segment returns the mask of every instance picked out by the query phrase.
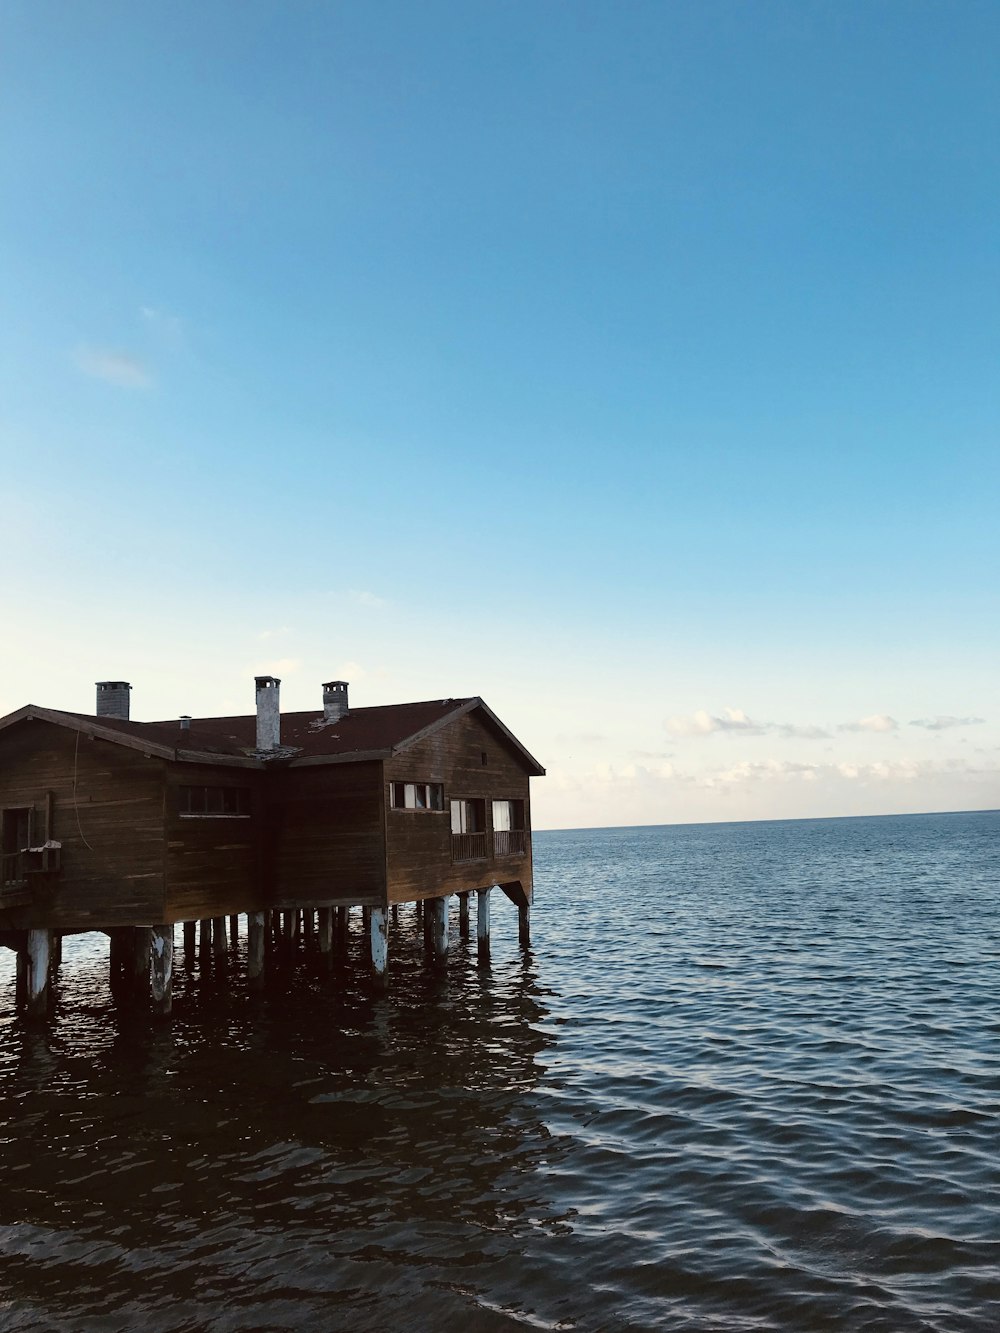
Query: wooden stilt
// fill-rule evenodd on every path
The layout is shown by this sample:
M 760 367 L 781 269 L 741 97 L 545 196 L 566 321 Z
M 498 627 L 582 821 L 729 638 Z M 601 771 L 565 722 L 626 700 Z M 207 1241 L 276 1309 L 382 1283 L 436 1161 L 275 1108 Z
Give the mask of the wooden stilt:
M 211 951 L 212 941 L 212 923 L 211 919 L 202 919 L 199 923 L 199 952 L 205 956 L 209 955 Z
M 50 962 L 52 942 L 52 931 L 43 929 L 32 929 L 27 932 L 26 963 L 26 985 L 25 1008 L 26 1016 L 30 1018 L 42 1018 L 47 1014 L 51 992 L 50 985 Z
M 165 1017 L 170 1015 L 172 1007 L 173 924 L 160 924 L 153 926 L 149 933 L 150 945 L 151 1009 L 154 1016 Z
M 462 892 L 458 894 L 459 900 L 459 920 L 460 938 L 464 940 L 468 940 L 470 935 L 470 919 L 469 904 L 470 892 Z
M 213 954 L 217 959 L 225 955 L 227 946 L 224 916 L 212 918 L 212 946 Z
M 386 908 L 369 909 L 369 943 L 373 977 L 377 985 L 381 986 L 385 984 L 388 958 L 388 937 Z
M 53 935 L 51 964 L 53 971 L 57 970 L 62 963 L 63 937 L 60 933 L 54 933 Z
M 110 987 L 113 995 L 118 995 L 122 989 L 125 973 L 130 941 L 127 928 L 113 928 L 110 932 L 110 958 L 109 975 Z
M 435 926 L 435 898 L 424 898 L 424 948 L 429 953 L 433 948 L 433 926 Z
M 526 945 L 530 944 L 530 905 L 523 904 L 518 906 L 519 920 L 519 941 L 522 945 Z
M 328 956 L 332 950 L 333 920 L 333 908 L 328 906 L 318 908 L 318 941 L 320 953 Z
M 247 969 L 248 983 L 251 989 L 260 989 L 264 982 L 265 964 L 265 912 L 248 913 L 248 940 Z
M 296 908 L 287 914 L 289 939 L 289 943 L 293 945 L 297 942 L 300 933 L 301 915 L 299 909 Z
M 28 972 L 28 955 L 26 942 L 24 946 L 16 951 L 15 1007 L 22 1010 L 26 1004 L 27 996 Z
M 126 966 L 126 985 L 129 992 L 137 1001 L 144 1001 L 148 993 L 150 972 L 150 932 L 148 927 L 135 927 L 130 930 L 129 948 Z
M 183 922 L 183 941 L 185 957 L 185 962 L 189 965 L 195 953 L 196 945 L 196 922 L 192 920 Z
M 447 963 L 448 945 L 448 897 L 444 896 L 432 899 L 427 904 L 427 913 L 430 923 L 430 935 L 431 951 L 435 965 L 443 967 Z
M 488 958 L 490 951 L 490 900 L 491 886 L 477 891 L 477 947 L 480 958 Z
M 239 920 L 238 914 L 231 914 L 229 917 L 229 933 L 230 943 L 235 946 L 238 942 L 239 928 L 238 924 Z
M 399 909 L 398 904 L 393 903 L 391 910 L 391 919 L 393 926 L 398 925 L 399 915 Z

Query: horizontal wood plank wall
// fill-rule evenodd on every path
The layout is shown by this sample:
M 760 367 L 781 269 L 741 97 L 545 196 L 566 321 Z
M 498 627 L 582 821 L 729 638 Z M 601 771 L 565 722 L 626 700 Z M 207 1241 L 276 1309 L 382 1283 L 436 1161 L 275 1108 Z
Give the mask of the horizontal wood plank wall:
M 273 846 L 270 875 L 270 901 L 273 906 L 334 902 L 379 906 L 385 903 L 385 865 L 381 797 L 382 792 L 381 763 L 365 762 L 288 768 L 267 775 Z
M 529 778 L 512 748 L 475 712 L 463 716 L 385 764 L 386 834 L 389 902 L 397 902 L 484 887 L 498 882 L 520 882 L 529 898 L 532 890 Z M 521 855 L 453 863 L 449 803 L 452 798 L 485 799 L 488 852 L 492 849 L 492 799 L 519 799 L 525 801 L 526 853 Z M 441 782 L 444 787 L 444 812 L 396 810 L 389 807 L 390 782 Z
M 164 920 L 163 760 L 36 719 L 19 723 L 0 735 L 0 807 L 29 804 L 33 809 L 32 843 L 43 842 L 47 793 L 52 793 L 50 838 L 62 843 L 58 873 L 29 877 L 31 903 L 22 907 L 0 910 L 0 927 L 87 930 L 107 926 L 147 924 Z
M 167 921 L 195 920 L 261 910 L 265 906 L 263 772 L 230 766 L 213 767 L 205 764 L 171 764 L 167 766 L 165 801 Z M 249 791 L 250 816 L 185 816 L 181 811 L 181 788 L 187 786 L 218 788 L 243 788 Z

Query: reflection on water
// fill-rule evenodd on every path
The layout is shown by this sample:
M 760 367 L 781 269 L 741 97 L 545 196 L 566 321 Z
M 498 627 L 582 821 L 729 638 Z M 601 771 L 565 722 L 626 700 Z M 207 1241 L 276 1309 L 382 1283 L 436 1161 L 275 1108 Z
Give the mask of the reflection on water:
M 455 933 L 446 977 L 423 966 L 421 934 L 406 911 L 395 934 L 389 995 L 369 994 L 357 937 L 349 961 L 331 977 L 310 954 L 262 998 L 246 993 L 238 956 L 216 968 L 177 951 L 175 1020 L 160 1029 L 110 1001 L 104 937 L 67 940 L 55 1020 L 41 1031 L 13 1020 L 13 955 L 0 954 L 0 1141 L 0 1329 L 73 1330 L 516 1329 L 932 1330 L 981 1333 L 1000 1326 L 1000 1011 L 996 1000 L 1000 951 L 1000 817 L 981 815 L 538 834 L 533 950 L 518 948 L 516 910 L 497 904 L 492 968 L 483 971 Z

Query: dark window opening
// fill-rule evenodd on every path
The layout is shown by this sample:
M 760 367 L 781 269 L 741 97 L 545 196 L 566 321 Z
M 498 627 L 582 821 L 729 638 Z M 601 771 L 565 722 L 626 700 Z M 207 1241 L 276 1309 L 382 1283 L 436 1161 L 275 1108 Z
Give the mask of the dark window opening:
M 249 817 L 251 813 L 251 789 L 240 787 L 195 786 L 180 786 L 179 791 L 179 814 L 186 817 Z
M 0 888 L 17 886 L 23 882 L 27 865 L 27 852 L 31 839 L 31 810 L 28 806 L 4 809 L 0 815 Z

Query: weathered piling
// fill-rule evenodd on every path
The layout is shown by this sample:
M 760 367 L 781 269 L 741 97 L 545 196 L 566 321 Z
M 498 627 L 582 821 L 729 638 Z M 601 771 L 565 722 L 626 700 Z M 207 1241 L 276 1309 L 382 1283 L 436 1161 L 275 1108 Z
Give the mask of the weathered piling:
M 151 1011 L 154 1016 L 164 1018 L 170 1015 L 172 1008 L 173 936 L 173 924 L 158 924 L 153 926 L 150 932 L 148 949 L 150 961 L 151 1003 Z
M 256 991 L 263 986 L 265 971 L 266 914 L 262 912 L 248 913 L 248 934 L 247 975 L 249 988 Z
M 477 951 L 481 959 L 488 959 L 490 952 L 490 904 L 491 886 L 477 891 Z
M 369 916 L 369 944 L 372 972 L 375 984 L 381 987 L 385 985 L 388 960 L 388 937 L 386 908 L 371 909 Z
M 43 1018 L 48 1012 L 51 992 L 50 985 L 50 963 L 52 944 L 52 931 L 45 929 L 32 929 L 27 932 L 26 963 L 26 986 L 25 1007 L 26 1015 L 30 1018 Z
M 444 966 L 447 961 L 448 949 L 448 896 L 442 896 L 430 900 L 427 906 L 430 925 L 430 942 L 432 957 L 436 966 Z

